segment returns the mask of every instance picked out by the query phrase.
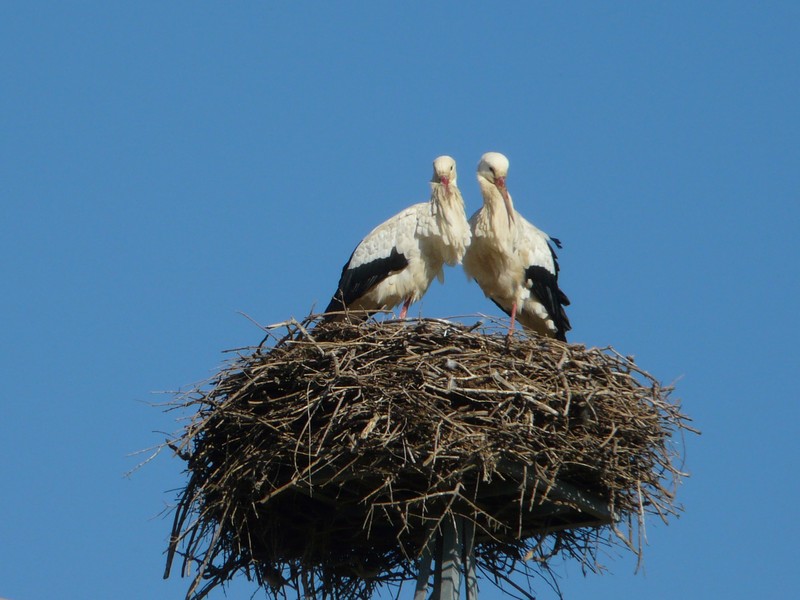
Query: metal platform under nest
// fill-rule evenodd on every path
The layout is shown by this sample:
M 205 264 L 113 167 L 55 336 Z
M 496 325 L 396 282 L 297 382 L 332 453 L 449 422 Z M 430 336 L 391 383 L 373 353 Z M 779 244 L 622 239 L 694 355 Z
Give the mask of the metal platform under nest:
M 444 518 L 438 534 L 424 550 L 418 564 L 418 576 L 413 600 L 460 600 L 463 579 L 466 600 L 478 600 L 478 589 L 474 549 L 476 541 L 475 524 L 465 517 Z M 528 528 L 522 533 L 524 537 L 571 528 L 601 526 L 610 524 L 615 520 L 604 501 L 565 482 L 556 482 L 547 487 L 547 501 L 533 508 L 528 515 L 539 522 L 541 526 L 533 526 L 528 518 Z M 512 486 L 516 488 L 520 479 L 526 479 L 528 485 L 542 488 L 546 485 L 525 474 L 525 469 L 518 465 L 506 462 L 499 465 L 499 469 L 518 481 L 492 487 L 481 495 L 481 501 L 494 494 L 501 496 L 506 495 Z M 433 590 L 428 594 L 432 567 L 433 571 Z

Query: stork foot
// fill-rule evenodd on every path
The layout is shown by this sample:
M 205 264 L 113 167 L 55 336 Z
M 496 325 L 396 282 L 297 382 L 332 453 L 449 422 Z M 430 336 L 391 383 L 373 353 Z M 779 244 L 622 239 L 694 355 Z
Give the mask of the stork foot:
M 509 349 L 513 338 L 513 329 L 509 329 L 505 337 L 505 343 L 506 349 Z

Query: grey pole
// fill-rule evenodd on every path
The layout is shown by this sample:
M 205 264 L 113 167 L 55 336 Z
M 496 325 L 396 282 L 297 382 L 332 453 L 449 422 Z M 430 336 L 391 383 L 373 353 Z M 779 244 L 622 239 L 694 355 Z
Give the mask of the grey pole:
M 418 573 L 414 596 L 414 600 L 426 600 L 431 569 L 432 554 L 435 556 L 434 581 L 432 592 L 428 600 L 459 600 L 461 591 L 461 572 L 463 567 L 465 578 L 466 600 L 478 600 L 478 592 L 474 550 L 475 524 L 470 520 L 459 517 L 449 516 L 441 522 L 439 534 L 427 544 L 418 561 Z
M 466 594 L 466 600 L 478 600 L 478 593 L 476 567 L 474 552 L 475 524 L 472 520 L 463 518 L 463 546 Z
M 428 585 L 428 581 L 430 576 L 432 555 L 431 550 L 431 545 L 435 543 L 433 537 L 425 547 L 418 562 L 418 574 L 414 597 L 414 600 L 426 600 Z
M 444 519 L 441 525 L 442 529 L 441 579 L 441 588 L 439 600 L 459 600 L 460 593 L 461 557 L 463 545 L 463 519 L 451 517 Z

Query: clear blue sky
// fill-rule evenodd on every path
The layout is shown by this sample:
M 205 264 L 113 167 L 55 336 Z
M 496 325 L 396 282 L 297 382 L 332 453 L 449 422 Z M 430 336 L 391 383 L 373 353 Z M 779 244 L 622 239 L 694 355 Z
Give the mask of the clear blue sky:
M 481 153 L 496 149 L 511 158 L 508 185 L 520 213 L 563 241 L 561 285 L 571 298 L 572 342 L 614 346 L 665 382 L 677 381 L 677 395 L 704 435 L 688 440 L 686 467 L 692 474 L 679 493 L 687 512 L 668 527 L 649 522 L 644 574 L 625 555 L 604 560 L 611 573 L 584 577 L 571 565 L 556 565 L 566 598 L 785 598 L 797 590 L 798 330 L 800 195 L 800 4 L 793 2 L 356 3 L 36 2 L 0 3 L 0 220 L 3 399 L 0 423 L 0 596 L 13 600 L 181 598 L 188 581 L 161 579 L 169 520 L 158 516 L 184 482 L 179 461 L 164 455 L 130 478 L 123 475 L 139 461 L 130 452 L 158 443 L 180 424 L 148 404 L 168 399 L 153 392 L 176 389 L 211 376 L 223 360 L 222 350 L 257 343 L 262 335 L 239 311 L 264 324 L 302 316 L 328 302 L 348 253 L 373 226 L 413 202 L 427 199 L 432 158 L 445 153 L 455 156 L 469 213 L 481 203 L 473 171 Z M 498 311 L 461 272 L 453 268 L 410 313 L 436 317 Z M 252 588 L 246 582 L 233 585 L 231 597 L 247 598 Z M 484 598 L 501 597 L 484 584 Z

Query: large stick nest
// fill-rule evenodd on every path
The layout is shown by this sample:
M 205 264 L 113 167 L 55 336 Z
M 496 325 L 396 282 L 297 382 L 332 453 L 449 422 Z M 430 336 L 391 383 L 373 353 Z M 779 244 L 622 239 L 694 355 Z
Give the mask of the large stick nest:
M 183 557 L 183 574 L 195 571 L 187 598 L 200 598 L 241 571 L 275 596 L 294 589 L 298 597 L 366 598 L 381 584 L 415 578 L 414 560 L 434 539 L 443 519 L 464 518 L 475 525 L 475 555 L 480 570 L 495 582 L 509 582 L 510 572 L 546 573 L 548 558 L 557 554 L 578 558 L 585 567 L 595 570 L 598 546 L 620 544 L 640 555 L 640 532 L 647 513 L 666 520 L 678 512 L 673 493 L 681 477 L 675 433 L 688 428 L 687 419 L 668 398 L 671 390 L 612 349 L 592 349 L 535 336 L 511 338 L 445 321 L 428 319 L 409 322 L 332 323 L 309 330 L 312 320 L 272 326 L 262 346 L 241 351 L 213 380 L 178 398 L 174 405 L 195 409 L 192 421 L 169 444 L 186 463 L 188 483 L 180 493 L 168 551 L 167 575 L 176 555 Z

